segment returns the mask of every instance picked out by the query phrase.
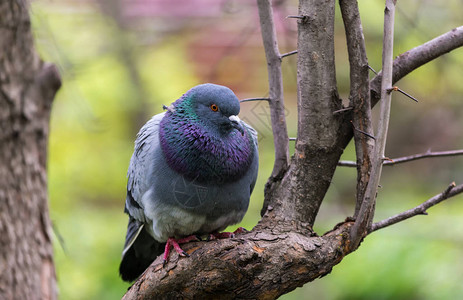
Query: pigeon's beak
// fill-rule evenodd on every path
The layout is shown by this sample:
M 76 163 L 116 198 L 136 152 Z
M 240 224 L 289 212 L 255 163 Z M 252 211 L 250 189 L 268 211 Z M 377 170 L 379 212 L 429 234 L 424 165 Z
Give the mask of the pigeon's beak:
M 241 124 L 239 117 L 235 115 L 233 115 L 229 117 L 229 119 L 231 123 L 232 127 L 233 127 L 239 131 L 240 131 L 243 136 L 244 134 L 244 129 L 242 125 Z

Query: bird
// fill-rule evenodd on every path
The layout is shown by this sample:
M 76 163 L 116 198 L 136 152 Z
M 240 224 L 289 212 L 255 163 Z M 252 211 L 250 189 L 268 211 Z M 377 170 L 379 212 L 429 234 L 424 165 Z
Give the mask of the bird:
M 127 193 L 124 212 L 129 216 L 126 237 L 119 270 L 122 280 L 130 282 L 136 280 L 157 257 L 163 253 L 164 266 L 168 261 L 171 246 L 182 256 L 189 256 L 179 245 L 199 238 L 206 235 L 213 238 L 233 237 L 234 233 L 219 233 L 230 225 L 240 223 L 248 208 L 251 194 L 254 188 L 258 173 L 258 142 L 257 131 L 238 117 L 240 110 L 240 102 L 232 90 L 227 87 L 210 83 L 194 86 L 170 105 L 164 106 L 165 112 L 153 116 L 140 130 L 137 136 L 127 175 Z M 240 227 L 235 233 L 243 232 Z

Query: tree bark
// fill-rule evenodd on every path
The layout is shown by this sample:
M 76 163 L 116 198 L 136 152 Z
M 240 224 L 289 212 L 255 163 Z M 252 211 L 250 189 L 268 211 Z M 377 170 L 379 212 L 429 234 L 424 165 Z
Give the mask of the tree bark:
M 289 165 L 289 139 L 287 131 L 283 94 L 283 82 L 281 66 L 282 59 L 278 47 L 276 36 L 276 31 L 273 18 L 273 12 L 270 0 L 258 0 L 259 16 L 261 27 L 262 37 L 266 56 L 269 78 L 269 100 L 271 123 L 278 126 L 272 126 L 274 140 L 275 156 L 275 161 L 273 171 L 268 181 L 280 180 Z
M 266 227 L 261 224 L 251 232 L 241 235 L 234 239 L 215 240 L 210 242 L 198 242 L 185 244 L 182 248 L 190 254 L 190 258 L 180 258 L 177 254 L 171 255 L 168 266 L 164 269 L 162 258 L 158 257 L 137 282 L 126 293 L 122 300 L 137 299 L 274 299 L 306 283 L 329 273 L 334 265 L 340 262 L 348 252 L 349 230 L 352 223 L 345 223 L 321 237 L 311 235 L 310 227 L 302 227 L 296 228 L 296 223 L 280 223 L 274 213 L 266 216 L 271 227 Z
M 0 241 L 0 299 L 56 299 L 56 283 L 51 240 L 50 222 L 47 203 L 47 180 L 46 173 L 48 136 L 50 111 L 53 98 L 61 83 L 57 70 L 53 65 L 43 63 L 34 51 L 27 1 L 7 0 L 0 3 L 0 69 Z
M 313 225 L 321 203 L 329 186 L 336 167 L 337 162 L 343 150 L 337 144 L 342 118 L 332 113 L 342 107 L 341 101 L 338 96 L 336 84 L 334 50 L 334 24 L 335 0 L 313 1 L 300 1 L 299 5 L 298 34 L 298 71 L 297 75 L 298 91 L 298 133 L 295 148 L 295 152 L 288 171 L 276 187 L 268 202 L 268 206 L 287 219 L 307 223 Z
M 370 177 L 372 152 L 374 148 L 373 133 L 373 129 L 371 121 L 371 108 L 369 78 L 369 70 L 363 31 L 361 23 L 357 0 L 339 0 L 342 16 L 345 28 L 350 67 L 350 83 L 349 106 L 352 110 L 352 125 L 354 129 L 354 137 L 357 162 L 357 174 L 356 203 L 354 217 L 355 219 L 358 215 Z

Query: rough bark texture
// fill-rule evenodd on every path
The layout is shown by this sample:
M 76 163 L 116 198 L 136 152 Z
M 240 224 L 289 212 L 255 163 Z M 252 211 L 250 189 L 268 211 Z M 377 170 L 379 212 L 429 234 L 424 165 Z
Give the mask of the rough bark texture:
M 357 175 L 356 202 L 354 218 L 358 215 L 370 177 L 371 163 L 371 158 L 374 146 L 373 134 L 373 128 L 371 122 L 371 108 L 369 78 L 369 70 L 365 44 L 358 6 L 356 0 L 339 0 L 343 20 L 345 27 L 350 67 L 350 87 L 349 104 L 352 111 L 352 124 L 354 128 L 354 137 L 357 161 Z
M 342 118 L 333 114 L 334 111 L 340 109 L 342 104 L 337 92 L 335 73 L 334 48 L 334 20 L 335 0 L 323 1 L 301 1 L 299 7 L 298 34 L 298 134 L 296 142 L 295 151 L 290 167 L 269 201 L 269 207 L 276 210 L 278 214 L 288 219 L 307 223 L 312 226 L 323 198 L 329 186 L 338 161 L 343 149 L 337 144 Z
M 271 121 L 276 126 L 272 126 L 275 152 L 275 159 L 273 171 L 265 187 L 265 195 L 264 204 L 261 213 L 264 214 L 267 209 L 270 198 L 272 194 L 271 190 L 274 183 L 280 181 L 288 168 L 289 162 L 289 139 L 287 129 L 284 104 L 283 91 L 283 80 L 281 66 L 282 58 L 279 52 L 275 27 L 273 17 L 273 12 L 270 0 L 257 0 L 259 12 L 259 16 L 261 27 L 262 38 L 266 56 L 268 70 L 269 92 L 269 101 Z
M 0 172 L 0 299 L 56 299 L 56 281 L 53 260 L 49 217 L 47 203 L 47 186 L 46 167 L 49 118 L 52 100 L 60 84 L 59 76 L 54 66 L 43 63 L 34 51 L 27 2 L 10 0 L 1 2 L 0 9 Z
M 375 137 L 375 142 L 373 152 L 371 156 L 371 171 L 369 180 L 367 186 L 356 220 L 351 233 L 353 239 L 352 244 L 353 249 L 357 248 L 361 241 L 369 232 L 374 216 L 374 211 L 383 164 L 385 156 L 385 149 L 389 124 L 392 97 L 390 89 L 392 87 L 393 53 L 394 21 L 395 11 L 395 0 L 386 0 L 386 5 L 384 19 L 383 50 L 382 55 L 382 62 L 383 74 L 381 86 L 381 96 L 379 117 L 377 125 L 377 131 Z
M 269 0 L 258 0 L 259 14 L 262 34 L 266 56 L 269 78 L 269 100 L 271 120 L 272 124 L 276 124 L 278 126 L 272 126 L 274 139 L 275 155 L 275 162 L 271 177 L 280 179 L 286 170 L 289 163 L 289 141 L 286 124 L 285 112 L 283 94 L 283 81 L 281 67 L 281 56 L 279 52 L 278 45 L 276 38 L 276 31 L 273 19 L 271 4 Z
M 279 296 L 302 285 L 307 282 L 329 273 L 333 267 L 347 254 L 350 223 L 346 223 L 321 237 L 311 235 L 309 227 L 299 227 L 294 223 L 281 223 L 272 212 L 265 217 L 271 220 L 276 227 L 266 227 L 261 224 L 251 232 L 239 236 L 233 239 L 216 240 L 209 242 L 198 242 L 186 244 L 183 248 L 190 254 L 189 258 L 182 258 L 178 259 L 178 255 L 171 256 L 171 260 L 166 268 L 162 268 L 162 258 L 158 258 L 129 290 L 123 298 L 124 300 L 133 299 L 275 299 Z

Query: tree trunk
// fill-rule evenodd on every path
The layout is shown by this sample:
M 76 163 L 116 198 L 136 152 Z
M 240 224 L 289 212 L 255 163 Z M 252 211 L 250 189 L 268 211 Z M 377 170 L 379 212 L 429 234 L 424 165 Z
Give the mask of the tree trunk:
M 34 49 L 27 2 L 8 0 L 0 3 L 0 169 L 0 299 L 56 299 L 56 284 L 51 237 L 51 230 L 47 201 L 47 185 L 46 168 L 50 110 L 53 98 L 61 83 L 55 66 L 41 62 Z

